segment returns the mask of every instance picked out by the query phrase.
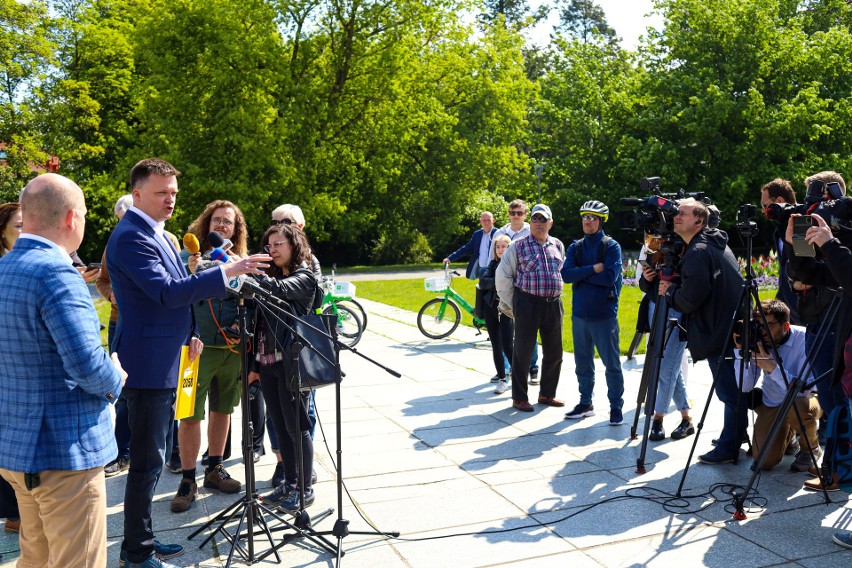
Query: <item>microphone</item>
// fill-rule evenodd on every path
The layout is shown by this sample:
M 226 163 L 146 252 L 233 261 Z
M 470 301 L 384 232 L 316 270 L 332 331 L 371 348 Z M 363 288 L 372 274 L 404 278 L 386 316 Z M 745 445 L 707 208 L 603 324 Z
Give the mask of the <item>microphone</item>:
M 232 241 L 228 239 L 223 238 L 221 234 L 215 231 L 212 231 L 208 234 L 207 239 L 208 243 L 214 248 L 219 248 L 223 251 L 228 251 L 233 245 Z
M 217 247 L 210 250 L 210 256 L 211 260 L 221 261 L 221 262 L 225 263 L 232 262 L 230 258 L 227 254 L 222 248 Z
M 246 275 L 238 275 L 228 279 L 227 286 L 228 291 L 236 295 L 242 295 L 249 297 L 256 295 L 266 300 L 277 304 L 281 304 L 282 300 L 273 295 L 269 290 L 263 287 L 257 280 Z
M 183 236 L 183 243 L 184 247 L 190 254 L 194 255 L 200 251 L 200 245 L 198 240 L 194 234 L 189 233 Z

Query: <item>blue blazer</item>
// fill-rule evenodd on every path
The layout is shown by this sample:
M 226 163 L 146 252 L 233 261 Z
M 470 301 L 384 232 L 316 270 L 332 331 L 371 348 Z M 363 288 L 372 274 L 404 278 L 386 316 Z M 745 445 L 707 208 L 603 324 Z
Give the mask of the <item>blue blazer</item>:
M 77 270 L 70 264 L 67 254 L 40 241 L 20 237 L 11 251 L 0 260 L 0 412 L 0 467 L 17 472 L 35 473 L 47 470 L 75 471 L 101 467 L 116 457 L 117 451 L 109 408 L 120 392 L 122 379 L 101 344 L 99 319 L 92 302 L 91 295 Z
M 487 238 L 491 236 L 495 230 L 493 227 L 492 230 L 487 236 L 482 228 L 475 231 L 470 240 L 464 245 L 457 250 L 450 254 L 447 258 L 454 262 L 458 259 L 466 256 L 470 256 L 470 260 L 466 269 L 466 276 L 468 279 L 475 280 L 478 278 L 478 268 L 487 268 L 487 265 L 483 267 L 479 267 L 479 250 L 483 236 Z
M 211 297 L 226 297 L 227 289 L 220 270 L 210 270 L 193 275 L 188 275 L 175 248 L 159 238 L 145 220 L 131 210 L 126 213 L 109 238 L 106 251 L 107 262 L 119 312 L 114 341 L 114 347 L 128 376 L 126 388 L 159 389 L 176 388 L 181 348 L 188 344 L 195 330 L 191 303 Z

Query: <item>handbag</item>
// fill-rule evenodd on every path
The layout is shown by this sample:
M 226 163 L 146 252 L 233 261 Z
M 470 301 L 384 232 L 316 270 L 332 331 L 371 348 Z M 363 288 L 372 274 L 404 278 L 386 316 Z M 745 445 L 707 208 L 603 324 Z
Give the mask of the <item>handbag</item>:
M 293 327 L 311 346 L 323 355 L 319 354 L 305 344 L 300 351 L 299 358 L 300 391 L 307 391 L 335 384 L 338 379 L 337 368 L 335 364 L 336 356 L 334 345 L 323 319 L 320 315 L 312 313 L 295 320 Z

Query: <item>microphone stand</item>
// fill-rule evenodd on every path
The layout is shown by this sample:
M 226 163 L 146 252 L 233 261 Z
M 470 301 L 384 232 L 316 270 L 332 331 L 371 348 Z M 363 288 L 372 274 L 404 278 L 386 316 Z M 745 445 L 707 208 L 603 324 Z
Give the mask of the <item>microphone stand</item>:
M 250 565 L 273 554 L 277 563 L 282 563 L 277 548 L 274 544 L 272 535 L 263 513 L 269 514 L 294 531 L 291 537 L 302 536 L 308 538 L 322 546 L 311 534 L 297 526 L 288 522 L 265 504 L 256 492 L 252 440 L 252 427 L 250 419 L 248 396 L 249 390 L 248 379 L 247 346 L 249 335 L 247 327 L 247 314 L 245 304 L 246 293 L 238 293 L 238 321 L 240 333 L 239 349 L 241 364 L 240 378 L 242 386 L 241 401 L 241 417 L 243 437 L 242 449 L 245 473 L 245 492 L 242 497 L 188 536 L 189 540 L 218 523 L 218 527 L 199 545 L 200 549 L 211 540 L 218 532 L 231 544 L 225 567 L 230 567 L 235 551 Z M 259 532 L 266 536 L 271 547 L 261 554 L 256 554 L 254 543 L 255 535 Z M 227 526 L 239 514 L 237 528 L 233 533 L 228 531 Z
M 335 384 L 336 440 L 336 462 L 337 518 L 331 531 L 316 531 L 312 528 L 310 516 L 305 510 L 304 484 L 300 483 L 300 511 L 294 515 L 296 519 L 295 524 L 304 535 L 298 533 L 289 535 L 280 543 L 274 546 L 276 550 L 298 536 L 309 536 L 313 542 L 321 541 L 320 546 L 326 550 L 336 554 L 336 567 L 341 566 L 341 559 L 344 554 L 343 539 L 350 534 L 395 537 L 401 536 L 399 532 L 369 531 L 349 531 L 349 520 L 343 517 L 343 473 L 341 381 L 344 375 L 340 365 L 340 352 L 342 348 L 352 352 L 398 378 L 401 374 L 385 366 L 338 340 L 336 329 L 336 314 L 321 314 L 326 330 L 321 330 L 291 312 L 281 300 L 262 288 L 253 287 L 255 294 L 269 301 L 258 302 L 258 306 L 264 313 L 283 325 L 293 334 L 294 340 L 291 346 L 291 352 L 295 383 L 298 387 L 297 392 L 301 390 L 301 380 L 298 362 L 302 348 L 307 347 L 334 366 L 336 374 Z M 334 346 L 334 362 L 330 360 L 313 346 L 295 327 L 285 320 L 289 318 L 293 321 L 297 321 L 331 339 Z M 304 461 L 301 446 L 302 436 L 298 436 L 298 453 L 300 478 L 305 480 Z M 328 541 L 325 537 L 330 535 L 336 537 L 336 546 Z M 273 309 L 283 313 L 284 319 L 273 313 Z M 295 396 L 293 404 L 299 404 L 299 397 Z M 320 515 L 326 516 L 326 511 Z

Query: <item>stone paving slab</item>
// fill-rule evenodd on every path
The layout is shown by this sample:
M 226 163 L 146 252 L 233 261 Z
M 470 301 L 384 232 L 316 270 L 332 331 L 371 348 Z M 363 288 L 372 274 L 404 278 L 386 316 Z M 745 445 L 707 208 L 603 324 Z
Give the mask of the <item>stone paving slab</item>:
M 343 539 L 344 566 L 417 568 L 421 567 L 564 566 L 592 567 L 685 566 L 767 566 L 846 567 L 852 565 L 852 553 L 831 542 L 832 531 L 852 528 L 852 510 L 846 493 L 834 492 L 827 506 L 820 495 L 800 490 L 806 475 L 788 472 L 792 456 L 759 477 L 746 521 L 732 521 L 731 492 L 749 482 L 751 460 L 743 451 L 737 465 L 709 466 L 696 463 L 696 455 L 706 452 L 721 428 L 722 404 L 712 400 L 679 500 L 675 496 L 695 438 L 647 443 L 644 474 L 635 472 L 642 442 L 629 437 L 637 410 L 635 401 L 641 374 L 641 357 L 625 366 L 625 424 L 609 426 L 603 366 L 597 361 L 596 416 L 577 421 L 563 420 L 564 412 L 579 401 L 571 354 L 565 354 L 557 396 L 567 401 L 564 409 L 538 406 L 530 415 L 511 410 L 510 393 L 495 395 L 489 379 L 495 372 L 486 338 L 463 326 L 445 340 L 428 340 L 417 330 L 415 314 L 363 300 L 371 325 L 356 349 L 403 374 L 397 379 L 354 353 L 342 352 L 341 420 L 344 485 L 342 516 L 353 533 Z M 224 567 L 230 547 L 221 534 L 199 549 L 207 532 L 189 541 L 187 536 L 241 498 L 204 490 L 190 511 L 175 516 L 168 509 L 180 477 L 164 470 L 153 507 L 155 534 L 160 541 L 184 543 L 188 552 L 172 561 L 179 566 Z M 336 481 L 337 437 L 336 388 L 326 388 L 316 392 L 320 424 L 316 436 L 317 503 L 308 510 L 318 531 L 331 531 L 339 512 L 320 520 L 320 512 L 337 506 Z M 336 555 L 301 537 L 293 539 L 269 516 L 273 528 L 283 566 L 334 566 Z M 109 566 L 116 566 L 122 533 L 125 474 L 107 480 Z M 712 380 L 705 363 L 690 367 L 688 386 L 696 422 L 703 409 Z M 268 492 L 275 459 L 269 451 L 255 467 L 259 494 Z M 0 533 L 0 567 L 15 565 L 17 536 Z M 225 464 L 234 478 L 245 481 L 243 462 L 235 456 Z M 668 432 L 679 423 L 677 412 L 664 420 Z M 380 531 L 400 531 L 401 539 L 389 539 L 375 532 Z M 258 553 L 269 547 L 257 534 Z M 539 387 L 530 386 L 530 398 L 534 403 Z M 644 430 L 644 414 L 639 414 L 638 433 Z M 258 564 L 275 565 L 270 556 Z M 246 565 L 240 557 L 232 565 Z

